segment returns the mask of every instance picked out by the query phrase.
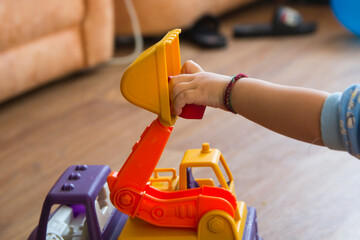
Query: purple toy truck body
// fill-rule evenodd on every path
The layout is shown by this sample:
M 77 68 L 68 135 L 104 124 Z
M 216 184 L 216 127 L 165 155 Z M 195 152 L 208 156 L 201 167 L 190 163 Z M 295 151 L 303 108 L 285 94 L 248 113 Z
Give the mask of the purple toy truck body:
M 83 228 L 87 231 L 88 239 L 95 240 L 112 240 L 117 239 L 128 217 L 127 215 L 121 213 L 115 208 L 109 215 L 109 217 L 101 230 L 99 223 L 95 203 L 106 182 L 107 177 L 111 171 L 109 167 L 104 165 L 78 165 L 69 167 L 62 175 L 54 185 L 47 195 L 43 205 L 42 211 L 38 227 L 32 232 L 28 240 L 45 240 L 47 235 L 48 223 L 55 214 L 60 210 L 57 210 L 63 206 L 68 206 L 72 209 L 72 213 L 76 218 L 76 215 L 83 214 L 86 219 L 86 224 Z M 50 212 L 53 205 L 60 205 L 58 209 L 50 216 Z

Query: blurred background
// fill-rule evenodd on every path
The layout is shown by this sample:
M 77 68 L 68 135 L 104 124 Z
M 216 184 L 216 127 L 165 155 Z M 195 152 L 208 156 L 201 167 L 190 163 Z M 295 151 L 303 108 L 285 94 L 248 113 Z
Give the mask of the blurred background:
M 182 61 L 191 59 L 197 62 L 207 71 L 230 75 L 242 72 L 254 77 L 281 84 L 314 88 L 332 92 L 343 90 L 360 79 L 360 25 L 358 1 L 324 0 L 185 0 L 179 1 L 157 0 L 148 1 L 132 0 L 0 0 L 0 204 L 1 208 L 0 233 L 3 239 L 26 239 L 37 224 L 46 193 L 67 166 L 78 164 L 107 164 L 114 170 L 120 169 L 143 130 L 156 116 L 127 102 L 121 95 L 119 88 L 121 77 L 127 66 L 144 50 L 163 37 L 170 30 L 181 27 L 180 48 Z M 186 149 L 199 148 L 204 141 L 221 150 L 235 176 L 237 197 L 257 209 L 260 235 L 265 239 L 359 239 L 360 203 L 360 164 L 346 153 L 337 152 L 289 139 L 262 128 L 239 116 L 207 107 L 204 119 L 200 121 L 179 119 L 163 156 L 159 163 L 160 167 L 177 167 Z

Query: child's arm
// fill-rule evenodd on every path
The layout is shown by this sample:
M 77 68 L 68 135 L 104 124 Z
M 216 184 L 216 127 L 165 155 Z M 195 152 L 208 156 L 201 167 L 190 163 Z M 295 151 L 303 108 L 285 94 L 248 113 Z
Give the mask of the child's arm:
M 233 108 L 241 115 L 261 125 L 274 131 L 289 137 L 310 143 L 322 145 L 320 118 L 321 117 L 322 107 L 329 94 L 325 92 L 309 89 L 296 87 L 282 86 L 255 79 L 245 78 L 238 81 L 233 87 L 231 99 Z
M 236 82 L 231 91 L 231 103 L 234 110 L 241 115 L 261 125 L 274 131 L 292 138 L 315 144 L 322 145 L 320 121 L 322 107 L 329 94 L 325 92 L 310 89 L 295 87 L 283 86 L 256 79 L 248 78 L 243 78 Z M 172 103 L 174 114 L 180 114 L 182 107 L 186 104 L 195 104 L 215 107 L 225 109 L 223 98 L 225 89 L 231 78 L 227 76 L 204 72 L 198 65 L 191 61 L 184 63 L 183 69 L 185 74 L 172 77 L 173 90 L 172 97 Z

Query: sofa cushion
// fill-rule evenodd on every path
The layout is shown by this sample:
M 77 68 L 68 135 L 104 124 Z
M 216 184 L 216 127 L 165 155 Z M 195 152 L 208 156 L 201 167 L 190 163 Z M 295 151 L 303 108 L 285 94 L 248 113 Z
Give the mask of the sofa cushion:
M 84 0 L 0 0 L 0 31 L 1 35 L 0 40 L 0 52 L 5 50 L 22 44 L 59 30 L 65 29 L 75 25 L 81 22 L 84 16 Z
M 84 67 L 84 56 L 81 36 L 79 26 L 73 26 L 73 27 L 54 33 L 22 45 L 10 49 L 4 52 L 0 52 L 0 70 L 1 74 L 0 81 L 0 102 L 12 96 L 17 95 L 23 92 L 34 88 L 47 82 L 52 79 L 62 76 Z

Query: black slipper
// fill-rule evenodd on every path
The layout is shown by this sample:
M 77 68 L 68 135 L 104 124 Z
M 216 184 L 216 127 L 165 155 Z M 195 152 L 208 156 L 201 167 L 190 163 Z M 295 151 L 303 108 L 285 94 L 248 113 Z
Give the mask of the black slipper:
M 315 31 L 317 26 L 316 23 L 311 22 L 305 23 L 302 18 L 300 14 L 295 10 L 289 7 L 283 7 L 278 7 L 276 10 L 271 24 L 250 24 L 238 25 L 234 27 L 234 37 L 247 37 L 270 36 L 276 36 L 297 35 L 311 33 Z
M 215 17 L 207 15 L 200 19 L 189 29 L 182 31 L 182 37 L 201 47 L 206 48 L 218 48 L 226 46 L 227 44 L 226 38 L 221 34 L 219 32 L 219 20 Z

